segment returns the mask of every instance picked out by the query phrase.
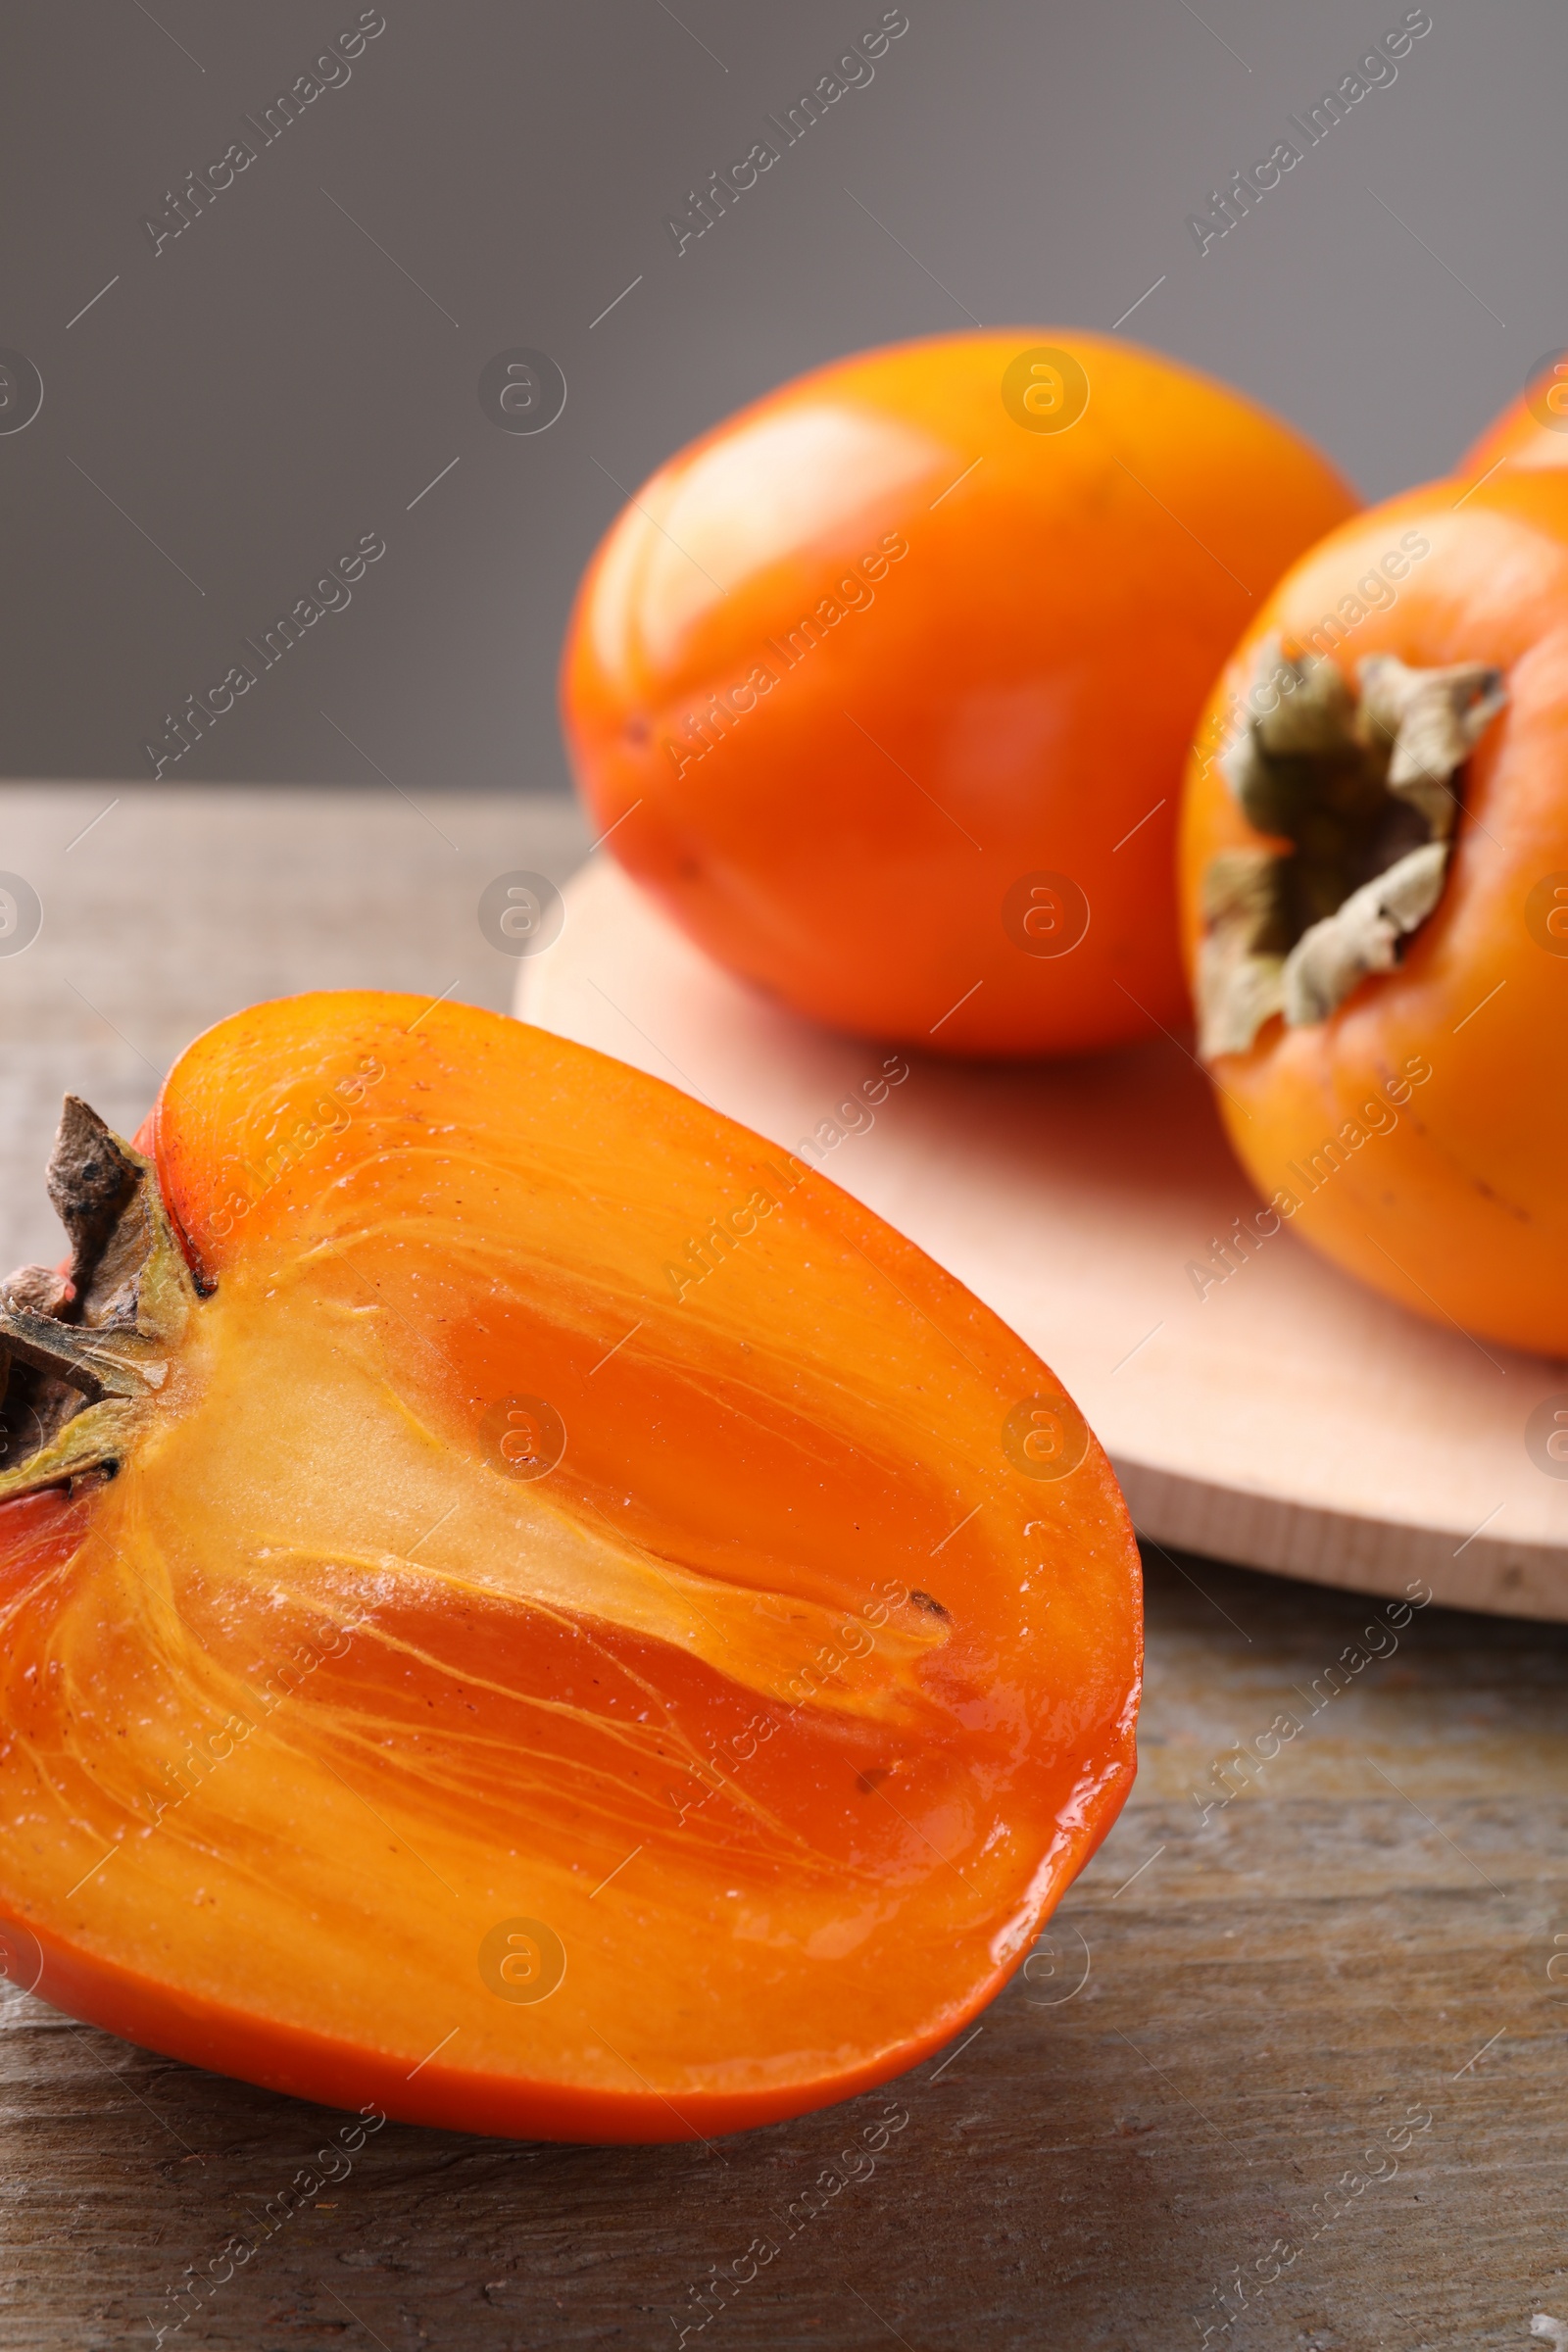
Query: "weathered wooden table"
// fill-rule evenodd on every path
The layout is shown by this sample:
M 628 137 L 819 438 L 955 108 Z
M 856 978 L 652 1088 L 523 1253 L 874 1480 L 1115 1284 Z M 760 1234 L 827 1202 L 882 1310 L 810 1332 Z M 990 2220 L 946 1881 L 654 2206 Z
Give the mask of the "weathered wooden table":
M 199 2314 L 164 2340 L 275 2352 L 343 2347 L 703 2346 L 1145 2348 L 1457 2348 L 1568 2344 L 1568 1628 L 1411 1610 L 1201 1562 L 1152 1556 L 1141 1778 L 1123 1817 L 1011 1988 L 956 2045 L 892 2088 L 907 2119 L 869 2177 L 831 2186 L 852 2129 L 889 2104 L 877 2097 L 715 2146 L 604 2150 L 503 2143 L 388 2125 L 334 2186 L 270 2231 L 262 2214 L 342 2119 L 136 2051 L 8 1989 L 0 1998 L 0 2188 L 6 2209 L 0 2343 L 38 2352 L 155 2342 L 188 2272 L 212 2282 Z M 528 867 L 563 880 L 585 845 L 571 812 L 545 804 L 450 794 L 418 812 L 388 795 L 122 790 L 119 807 L 69 849 L 116 788 L 0 788 L 0 867 L 27 878 L 45 910 L 34 945 L 0 963 L 0 1252 L 55 1254 L 39 1175 L 62 1087 L 76 1086 L 123 1128 L 135 1124 L 171 1055 L 200 1024 L 260 994 L 356 980 L 507 1004 L 514 969 L 478 931 L 477 896 L 496 872 Z

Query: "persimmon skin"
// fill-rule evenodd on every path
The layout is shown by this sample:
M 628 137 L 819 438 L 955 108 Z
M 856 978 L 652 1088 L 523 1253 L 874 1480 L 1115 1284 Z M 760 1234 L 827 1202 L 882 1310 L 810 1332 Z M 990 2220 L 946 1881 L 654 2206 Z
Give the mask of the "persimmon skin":
M 1454 472 L 1464 484 L 1480 479 L 1500 465 L 1525 468 L 1552 470 L 1568 466 L 1568 374 L 1546 372 L 1504 408 L 1461 458 Z M 1542 421 L 1542 410 L 1548 407 L 1557 419 L 1554 425 Z
M 1343 1267 L 1424 1317 L 1528 1350 L 1568 1353 L 1568 959 L 1549 943 L 1530 893 L 1555 873 L 1568 880 L 1568 475 L 1505 467 L 1466 497 L 1452 480 L 1419 488 L 1366 513 L 1330 536 L 1286 576 L 1219 679 L 1188 771 L 1181 843 L 1184 940 L 1191 969 L 1202 935 L 1201 876 L 1216 852 L 1260 843 L 1236 804 L 1216 760 L 1264 640 L 1278 631 L 1289 654 L 1326 651 L 1351 686 L 1362 656 L 1390 653 L 1418 668 L 1477 661 L 1500 668 L 1509 699 L 1466 764 L 1453 853 L 1443 894 L 1392 972 L 1368 975 L 1326 1021 L 1290 1029 L 1272 1018 L 1248 1054 L 1218 1056 L 1216 1103 L 1236 1151 L 1267 1203 L 1295 1196 L 1292 1227 Z M 1365 610 L 1339 647 L 1310 635 L 1345 597 Z M 1366 583 L 1376 577 L 1390 601 L 1373 610 Z M 1311 1162 L 1332 1142 L 1340 1164 Z M 1392 550 L 1398 580 L 1380 568 Z
M 1285 564 L 1357 503 L 1328 464 L 1281 420 L 1211 380 L 1130 344 L 1066 328 L 1025 327 L 895 345 L 826 366 L 745 410 L 661 467 L 612 528 L 584 578 L 565 645 L 562 688 L 564 730 L 595 832 L 692 938 L 756 987 L 829 1027 L 953 1054 L 1018 1056 L 1085 1051 L 1143 1036 L 1185 1015 L 1171 880 L 1181 764 L 1201 699 L 1226 649 Z M 1025 430 L 1002 397 L 1007 367 L 1035 347 L 1066 349 L 1088 373 L 1088 405 L 1066 430 Z M 1004 918 L 1008 890 L 1040 874 L 1066 876 L 1088 903 L 1088 929 L 1067 954 L 1028 953 Z
M 1021 1475 L 1008 1416 L 1055 1384 L 1037 1358 L 952 1279 L 835 1187 L 674 1090 L 571 1043 L 466 1006 L 348 991 L 260 1006 L 219 1025 L 181 1056 L 139 1139 L 204 1288 L 138 1443 L 105 1485 L 0 1504 L 0 1916 L 10 1972 L 67 2010 L 172 2055 L 304 2097 L 459 2129 L 591 2141 L 712 2136 L 869 2089 L 939 2045 L 1001 1986 L 1113 1819 L 1131 1783 L 1141 1642 L 1137 1550 L 1112 1473 L 1088 1433 L 1067 1476 Z M 499 1996 L 482 1955 L 498 1928 L 541 1919 L 563 1944 L 565 1974 L 539 2002 Z M 495 1414 L 517 1395 L 559 1408 L 564 1444 L 547 1473 L 513 1477 Z

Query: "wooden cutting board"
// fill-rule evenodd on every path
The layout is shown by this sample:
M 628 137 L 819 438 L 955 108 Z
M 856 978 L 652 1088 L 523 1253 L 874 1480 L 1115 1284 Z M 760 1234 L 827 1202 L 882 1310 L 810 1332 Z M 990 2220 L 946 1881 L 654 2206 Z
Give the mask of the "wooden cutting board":
M 883 1049 L 817 1031 L 759 998 L 698 952 L 604 856 L 567 886 L 564 926 L 547 950 L 520 959 L 516 1008 L 521 1016 L 664 1077 L 791 1151 L 818 1138 L 824 1172 L 926 1250 L 1007 1321 L 1066 1382 L 1112 1457 L 1140 1531 L 1153 1541 L 1308 1579 L 1390 1594 L 1422 1577 L 1442 1602 L 1519 1615 L 1568 1619 L 1568 1480 L 1543 1468 L 1526 1441 L 1533 1413 L 1558 1394 L 1568 1413 L 1568 1368 L 1415 1317 L 1340 1273 L 1286 1228 L 1225 1280 L 1212 1280 L 1211 1246 L 1256 1204 L 1215 1119 L 1203 1075 L 1178 1041 L 1061 1065 L 972 1067 L 920 1056 L 873 1113 L 859 1091 L 883 1066 Z

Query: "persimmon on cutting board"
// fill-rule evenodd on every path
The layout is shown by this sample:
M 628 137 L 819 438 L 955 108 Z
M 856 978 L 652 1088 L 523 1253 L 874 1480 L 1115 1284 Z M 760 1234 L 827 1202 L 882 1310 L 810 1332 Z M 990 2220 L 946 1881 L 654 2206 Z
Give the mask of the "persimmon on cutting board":
M 694 940 L 758 988 L 831 1027 L 952 1054 L 1021 1055 L 1091 1049 L 1186 1018 L 1171 877 L 1182 766 L 1200 708 L 1225 654 L 1286 564 L 1356 505 L 1329 464 L 1281 420 L 1214 381 L 1129 344 L 1061 327 L 938 337 L 836 362 L 745 410 L 661 467 L 615 521 L 584 578 L 563 660 L 564 725 L 595 832 Z
M 1327 539 L 1286 576 L 1220 679 L 1193 759 L 1183 829 L 1183 912 L 1200 1009 L 1200 1042 L 1231 1140 L 1269 1206 L 1337 1261 L 1423 1316 L 1521 1348 L 1568 1354 L 1568 474 L 1504 466 L 1477 489 L 1442 481 L 1368 512 Z
M 35 1267 L 10 1279 L 0 1324 L 9 1358 L 0 1539 L 5 1616 L 0 1883 L 8 1971 L 65 2009 L 170 2054 L 314 2099 L 487 2132 L 599 2140 L 712 2135 L 869 2087 L 937 2046 L 999 1988 L 1113 1819 L 1131 1783 L 1141 1629 L 1138 1554 L 1111 1470 L 1054 1376 L 984 1306 L 865 1209 L 743 1129 L 653 1079 L 563 1039 L 462 1005 L 349 992 L 268 1004 L 220 1024 L 179 1059 L 133 1150 L 69 1101 L 50 1183 L 74 1244 L 70 1279 Z

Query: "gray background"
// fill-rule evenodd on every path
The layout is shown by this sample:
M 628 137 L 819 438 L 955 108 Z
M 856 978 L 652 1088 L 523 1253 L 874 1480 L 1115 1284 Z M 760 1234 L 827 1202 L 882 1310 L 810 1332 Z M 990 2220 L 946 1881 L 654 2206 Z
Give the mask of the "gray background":
M 1547 0 L 1433 0 L 1434 29 L 1239 228 L 1201 257 L 1183 223 L 1220 179 L 1257 158 L 1404 13 L 1329 0 L 1307 9 L 1222 0 L 1099 0 L 1092 9 L 1021 0 L 908 0 L 909 33 L 712 231 L 678 258 L 662 224 L 696 180 L 739 155 L 882 9 L 829 0 L 592 0 L 522 7 L 494 0 L 385 0 L 386 30 L 204 217 L 155 258 L 139 221 L 189 169 L 212 160 L 359 8 L 188 0 L 40 0 L 11 8 L 0 160 L 8 251 L 0 337 L 42 370 L 46 400 L 32 426 L 0 442 L 6 598 L 0 766 L 17 775 L 145 777 L 144 739 L 367 529 L 385 535 L 386 558 L 167 778 L 563 786 L 553 677 L 575 576 L 621 500 L 664 455 L 741 402 L 834 353 L 921 331 L 1015 321 L 1108 327 L 1157 279 L 1125 330 L 1234 381 L 1295 418 L 1373 496 L 1444 470 L 1543 352 L 1568 339 L 1563 238 L 1568 22 Z M 561 421 L 534 438 L 497 430 L 475 396 L 484 362 L 514 344 L 548 350 L 570 384 Z

